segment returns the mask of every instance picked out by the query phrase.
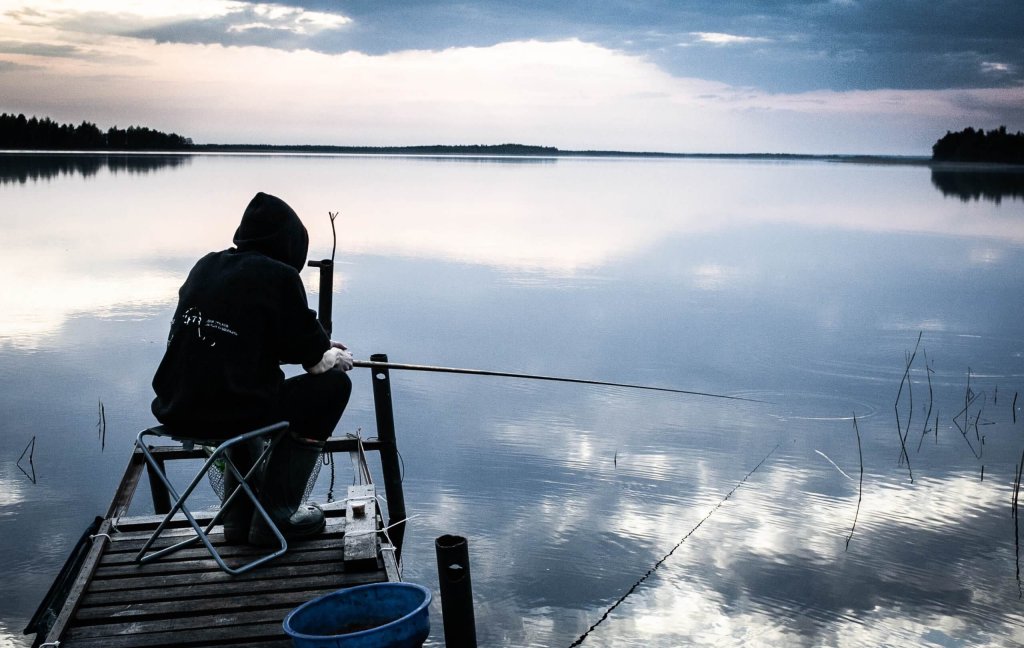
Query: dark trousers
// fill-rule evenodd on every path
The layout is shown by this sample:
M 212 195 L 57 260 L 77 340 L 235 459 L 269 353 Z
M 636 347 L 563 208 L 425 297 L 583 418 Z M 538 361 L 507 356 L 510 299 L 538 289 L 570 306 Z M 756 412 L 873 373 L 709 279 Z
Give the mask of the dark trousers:
M 325 441 L 335 429 L 349 400 L 352 389 L 352 383 L 346 372 L 339 369 L 332 369 L 320 374 L 302 374 L 285 380 L 280 391 L 280 419 L 289 421 L 291 434 L 296 437 Z

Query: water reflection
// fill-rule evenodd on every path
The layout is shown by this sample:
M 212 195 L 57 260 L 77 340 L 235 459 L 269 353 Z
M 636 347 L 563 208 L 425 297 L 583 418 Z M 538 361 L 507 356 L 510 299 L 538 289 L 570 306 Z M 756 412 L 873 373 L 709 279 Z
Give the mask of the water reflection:
M 137 429 L 149 423 L 150 378 L 161 354 L 177 286 L 197 256 L 226 245 L 250 192 L 267 188 L 293 200 L 310 227 L 315 255 L 331 240 L 326 212 L 343 203 L 334 327 L 360 358 L 384 350 L 397 362 L 477 367 L 656 385 L 764 398 L 770 405 L 524 381 L 394 372 L 392 384 L 411 520 L 405 551 L 405 577 L 437 589 L 433 538 L 455 532 L 470 539 L 481 646 L 568 646 L 685 536 L 685 543 L 586 639 L 595 646 L 921 644 L 1009 645 L 1023 641 L 1009 503 L 1021 439 L 1010 401 L 1024 386 L 1021 285 L 1024 280 L 1024 226 L 993 202 L 944 201 L 921 168 L 882 169 L 846 165 L 562 160 L 546 165 L 477 164 L 468 160 L 198 157 L 172 173 L 57 175 L 53 182 L 3 187 L 5 247 L 0 266 L 11 287 L 0 295 L 0 429 L 9 446 L 0 458 L 0 587 L 23 595 L 0 603 L 0 616 L 23 624 L 91 516 L 105 509 Z M 917 448 L 923 413 L 916 414 L 910 454 L 916 481 L 902 468 L 893 405 L 908 351 L 922 329 L 942 428 Z M 982 416 L 986 445 L 979 462 L 949 420 L 962 404 L 968 366 L 974 391 L 994 395 Z M 375 429 L 368 374 L 356 371 L 354 395 L 338 433 Z M 863 440 L 865 479 L 858 527 L 846 549 L 859 491 L 855 413 Z M 36 485 L 17 470 L 16 458 L 35 435 Z M 723 497 L 777 444 L 779 450 L 723 504 Z M 915 409 L 929 390 L 920 364 L 913 370 Z M 104 402 L 108 427 L 105 449 L 96 434 L 97 401 Z
M 50 153 L 6 154 L 0 153 L 0 184 L 24 184 L 61 176 L 81 175 L 86 178 L 94 177 L 103 170 L 108 170 L 112 173 L 144 174 L 170 167 L 176 167 L 189 164 L 192 157 L 184 155 L 168 155 L 80 154 L 54 154 Z
M 1005 197 L 1011 200 L 1024 200 L 1024 169 L 995 171 L 976 171 L 932 169 L 931 178 L 933 185 L 947 197 L 957 197 L 963 202 L 985 200 L 1000 204 Z

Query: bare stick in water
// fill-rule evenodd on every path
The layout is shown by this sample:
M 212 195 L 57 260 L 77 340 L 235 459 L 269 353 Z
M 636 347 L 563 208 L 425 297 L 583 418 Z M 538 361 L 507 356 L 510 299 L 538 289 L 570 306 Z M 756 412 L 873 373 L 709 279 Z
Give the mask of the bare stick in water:
M 105 408 L 102 400 L 99 400 L 98 407 L 98 419 L 97 424 L 98 436 L 101 443 L 101 452 L 105 450 L 106 423 L 105 418 Z
M 28 444 L 21 454 L 16 464 L 19 469 L 31 480 L 33 484 L 36 484 L 36 477 L 33 460 L 36 437 L 34 435 Z M 24 468 L 21 463 L 27 453 L 28 455 L 28 462 L 31 473 Z
M 337 238 L 335 225 L 335 221 L 340 212 L 328 212 L 330 219 L 331 226 L 332 230 L 332 251 L 331 260 L 333 265 L 335 258 L 337 242 Z
M 1024 597 L 1024 588 L 1022 588 L 1020 573 L 1020 554 L 1019 531 L 1018 503 L 1022 471 L 1024 468 L 1024 452 L 1022 452 L 1021 462 L 1018 464 L 1015 482 L 1013 492 L 1012 506 L 1011 508 L 1014 521 L 1015 541 L 1016 573 L 1016 579 L 1018 586 L 1019 598 Z
M 779 446 L 777 445 L 724 496 L 720 502 L 707 513 L 680 541 L 636 582 L 614 604 L 610 606 L 598 620 L 585 632 L 571 644 L 569 648 L 573 648 L 580 645 L 595 628 L 608 618 L 611 612 L 617 607 L 630 595 L 650 576 L 719 508 L 725 503 L 738 488 L 746 482 L 749 477 L 761 467 Z
M 848 550 L 849 544 L 852 538 L 859 515 L 859 511 L 862 499 L 863 483 L 863 475 L 864 473 L 861 440 L 855 412 L 853 418 L 853 424 L 857 440 L 860 465 L 860 478 L 858 494 L 858 500 L 854 518 L 850 533 L 846 540 L 846 545 L 845 550 Z
M 901 449 L 900 462 L 906 461 L 909 476 L 912 483 L 914 481 L 908 453 L 906 447 L 906 436 L 909 432 L 909 428 L 912 416 L 912 392 L 908 391 L 911 395 L 911 404 L 910 411 L 907 422 L 907 430 L 906 434 L 901 427 L 899 409 L 899 404 L 905 382 L 909 385 L 911 367 L 919 346 L 924 331 L 920 331 L 913 353 L 908 355 L 905 371 L 902 378 L 894 406 L 897 423 L 898 433 L 901 443 Z
M 928 426 L 934 402 L 931 375 L 934 371 L 929 364 L 926 349 L 923 352 L 925 360 L 926 376 L 927 376 L 929 395 L 929 402 L 921 437 L 918 444 L 917 452 L 919 453 L 925 437 L 929 431 Z
M 1016 405 L 1018 394 L 1018 392 L 1015 392 L 1015 394 L 1011 408 L 1012 409 L 1013 421 L 1014 425 L 1016 422 Z
M 968 445 L 974 455 L 977 459 L 981 459 L 981 453 L 975 449 L 967 434 L 970 428 L 970 423 L 968 409 L 977 399 L 978 395 L 972 394 L 972 399 L 968 401 L 964 409 L 957 413 L 952 419 L 957 428 L 961 433 L 965 441 Z M 962 414 L 964 417 L 964 424 L 962 427 L 958 419 Z

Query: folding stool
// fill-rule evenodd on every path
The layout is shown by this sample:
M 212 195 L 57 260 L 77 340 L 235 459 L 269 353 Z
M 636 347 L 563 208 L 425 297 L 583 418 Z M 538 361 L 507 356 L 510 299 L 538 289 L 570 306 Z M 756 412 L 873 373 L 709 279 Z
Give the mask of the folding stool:
M 274 448 L 288 428 L 289 422 L 284 421 L 223 440 L 214 440 L 190 436 L 178 427 L 158 426 L 142 430 L 134 443 L 152 469 L 151 476 L 156 475 L 172 498 L 172 506 L 134 559 L 138 563 L 147 563 L 201 541 L 223 571 L 233 575 L 245 572 L 285 553 L 288 546 L 285 538 L 261 503 L 250 484 L 250 480 L 262 470 Z M 235 568 L 228 566 L 209 538 L 209 532 L 222 518 L 226 510 L 240 494 L 252 500 L 258 514 L 262 516 L 278 540 L 280 546 L 271 552 Z M 200 444 L 215 448 L 180 497 L 169 480 L 162 466 L 154 457 L 146 440 L 154 437 L 169 439 L 181 443 L 186 450 Z M 231 494 L 226 493 L 221 508 L 205 528 L 201 527 L 185 502 L 216 462 L 223 462 L 225 475 L 229 470 L 239 484 Z M 185 516 L 196 535 L 161 549 L 146 553 L 179 511 Z M 254 439 L 263 440 L 265 447 L 246 474 L 242 475 L 227 451 L 233 446 L 246 443 Z

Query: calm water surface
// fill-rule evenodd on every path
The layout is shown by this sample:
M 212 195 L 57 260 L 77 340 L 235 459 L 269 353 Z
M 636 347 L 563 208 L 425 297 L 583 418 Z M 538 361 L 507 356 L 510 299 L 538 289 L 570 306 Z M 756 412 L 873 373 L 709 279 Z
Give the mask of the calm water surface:
M 330 255 L 329 211 L 340 211 L 334 333 L 363 358 L 385 351 L 393 361 L 484 368 L 659 385 L 761 399 L 767 404 L 515 380 L 395 372 L 393 388 L 410 520 L 403 576 L 438 591 L 433 539 L 448 532 L 469 538 L 481 646 L 569 646 L 661 560 L 673 552 L 587 636 L 583 646 L 887 645 L 1004 646 L 1024 644 L 1024 621 L 1011 502 L 1024 441 L 1024 326 L 1024 203 L 1019 174 L 985 178 L 936 176 L 926 167 L 797 162 L 578 159 L 532 160 L 231 156 L 121 160 L 0 156 L 0 440 L 0 646 L 23 646 L 22 629 L 82 530 L 109 502 L 138 429 L 149 425 L 150 380 L 161 354 L 177 288 L 198 255 L 226 247 L 250 195 L 262 189 L 294 205 L 310 229 L 312 257 Z M 374 432 L 370 376 L 355 370 L 356 393 L 337 433 Z M 444 643 L 435 599 L 433 645 Z M 100 402 L 107 418 L 105 440 L 97 430 Z M 34 437 L 33 464 L 18 459 Z M 900 383 L 920 333 L 908 383 Z M 910 463 L 900 460 L 902 429 Z M 315 305 L 315 276 L 305 276 Z

